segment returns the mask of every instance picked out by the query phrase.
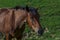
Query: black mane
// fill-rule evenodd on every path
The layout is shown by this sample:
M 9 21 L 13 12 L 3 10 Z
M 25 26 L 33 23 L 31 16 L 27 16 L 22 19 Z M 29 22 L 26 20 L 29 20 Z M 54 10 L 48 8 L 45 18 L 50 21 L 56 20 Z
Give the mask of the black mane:
M 27 9 L 23 6 L 16 6 L 12 9 L 17 9 L 15 10 L 22 9 L 22 10 Z
M 25 10 L 32 13 L 32 15 L 36 17 L 38 21 L 40 16 L 38 13 L 38 10 L 37 9 L 33 7 L 23 6 L 16 6 L 13 8 L 17 10 L 20 9 Z

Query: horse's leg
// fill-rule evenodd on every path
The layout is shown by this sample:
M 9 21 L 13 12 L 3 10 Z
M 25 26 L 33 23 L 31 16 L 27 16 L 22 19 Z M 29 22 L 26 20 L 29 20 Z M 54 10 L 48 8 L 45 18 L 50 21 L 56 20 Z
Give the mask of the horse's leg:
M 19 29 L 15 32 L 18 32 L 16 36 L 17 40 L 22 40 L 24 29 L 25 31 L 25 24 L 23 24 L 21 28 L 17 28 Z M 19 26 L 20 26 L 20 25 L 19 24 Z
M 14 36 L 14 32 L 11 31 L 10 34 L 13 38 Z
M 10 33 L 9 35 L 9 40 L 13 40 L 11 39 L 14 38 Z
M 6 40 L 9 40 L 9 35 L 10 34 L 6 33 Z

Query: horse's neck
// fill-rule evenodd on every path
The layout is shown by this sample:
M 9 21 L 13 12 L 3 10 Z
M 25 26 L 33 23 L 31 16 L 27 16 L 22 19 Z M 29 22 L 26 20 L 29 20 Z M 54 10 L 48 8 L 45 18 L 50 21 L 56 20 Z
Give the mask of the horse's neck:
M 19 25 L 21 26 L 25 21 L 26 16 L 27 16 L 25 11 L 21 10 L 19 10 L 15 12 L 15 24 L 16 28 L 18 24 Z

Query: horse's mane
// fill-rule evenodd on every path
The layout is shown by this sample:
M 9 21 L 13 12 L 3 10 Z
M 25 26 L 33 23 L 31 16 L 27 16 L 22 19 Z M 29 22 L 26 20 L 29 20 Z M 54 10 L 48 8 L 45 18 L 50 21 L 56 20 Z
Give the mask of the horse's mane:
M 40 16 L 38 13 L 38 10 L 37 9 L 33 7 L 28 7 L 27 5 L 25 6 L 16 6 L 13 8 L 17 10 L 20 9 L 25 10 L 32 13 L 32 15 L 34 15 L 37 19 L 38 21 Z
M 23 6 L 16 6 L 12 9 L 16 9 L 16 10 L 20 9 L 24 10 L 27 9 Z

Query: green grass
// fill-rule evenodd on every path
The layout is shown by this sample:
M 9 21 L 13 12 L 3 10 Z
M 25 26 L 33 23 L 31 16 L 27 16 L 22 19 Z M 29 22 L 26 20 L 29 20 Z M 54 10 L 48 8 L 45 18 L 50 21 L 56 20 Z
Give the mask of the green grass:
M 38 8 L 39 8 L 38 11 L 41 17 L 40 20 L 40 22 L 43 28 L 44 27 L 47 29 L 45 31 L 47 32 L 43 32 L 45 33 L 41 36 L 37 36 L 37 34 L 31 33 L 30 32 L 30 36 L 29 36 L 29 32 L 28 35 L 29 37 L 25 38 L 27 40 L 60 40 L 60 0 L 0 0 L 0 5 L 1 9 L 3 7 L 13 7 L 17 5 L 26 5 L 26 4 L 30 6 L 32 6 Z M 26 27 L 26 28 L 25 32 L 32 31 L 30 30 Z

